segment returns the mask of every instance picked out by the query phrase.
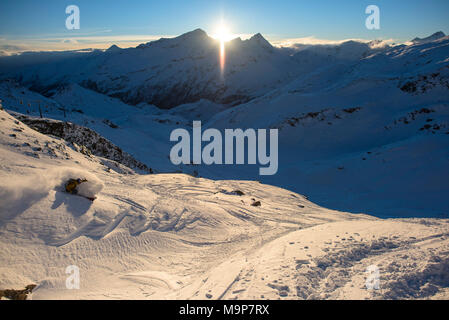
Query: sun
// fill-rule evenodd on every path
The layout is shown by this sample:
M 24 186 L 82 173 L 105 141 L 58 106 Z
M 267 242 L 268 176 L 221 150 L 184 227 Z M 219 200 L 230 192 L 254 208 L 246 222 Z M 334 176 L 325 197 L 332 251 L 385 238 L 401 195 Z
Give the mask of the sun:
M 229 27 L 225 24 L 223 20 L 221 20 L 221 22 L 217 27 L 215 30 L 214 34 L 212 36 L 213 38 L 219 41 L 220 45 L 219 56 L 220 66 L 221 76 L 223 80 L 224 78 L 226 59 L 226 54 L 225 43 L 233 39 L 233 35 L 230 31 Z
M 226 42 L 232 40 L 233 36 L 229 29 L 229 27 L 223 22 L 221 22 L 219 26 L 216 29 L 212 37 L 220 41 L 221 42 Z

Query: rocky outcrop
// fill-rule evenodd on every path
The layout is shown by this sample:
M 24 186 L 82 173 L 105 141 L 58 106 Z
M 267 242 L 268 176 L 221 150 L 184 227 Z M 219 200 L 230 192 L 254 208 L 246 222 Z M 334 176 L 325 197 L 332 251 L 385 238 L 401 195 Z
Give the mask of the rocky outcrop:
M 109 159 L 135 170 L 139 170 L 148 173 L 153 173 L 153 170 L 143 163 L 137 160 L 132 156 L 124 151 L 120 148 L 93 130 L 86 127 L 80 126 L 72 123 L 49 119 L 34 118 L 18 114 L 14 114 L 15 117 L 33 129 L 43 134 L 56 136 L 65 140 L 71 143 L 82 153 L 88 155 L 91 153 L 94 155 Z
M 11 300 L 26 300 L 28 295 L 32 293 L 32 292 L 36 286 L 35 284 L 31 284 L 26 286 L 25 289 L 21 290 L 9 289 L 4 290 L 0 290 L 0 299 L 5 298 Z

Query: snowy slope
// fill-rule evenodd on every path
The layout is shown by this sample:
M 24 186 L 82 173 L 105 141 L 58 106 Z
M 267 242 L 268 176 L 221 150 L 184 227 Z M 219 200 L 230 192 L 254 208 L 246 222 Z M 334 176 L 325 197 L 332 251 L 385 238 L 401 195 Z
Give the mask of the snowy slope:
M 286 85 L 250 102 L 222 112 L 211 119 L 206 126 L 220 129 L 229 128 L 279 128 L 280 159 L 279 172 L 275 177 L 261 177 L 262 181 L 284 187 L 309 196 L 312 200 L 328 207 L 355 212 L 369 212 L 379 216 L 447 216 L 449 209 L 447 180 L 449 169 L 447 160 L 449 156 L 449 37 L 418 45 L 395 47 L 365 58 L 350 66 L 343 64 L 333 64 L 300 77 Z M 245 178 L 256 177 L 256 169 L 243 169 L 231 175 Z M 199 169 L 200 174 L 213 176 L 206 167 Z
M 0 288 L 19 287 L 32 283 L 38 284 L 32 299 L 156 299 L 179 298 L 189 299 L 282 298 L 290 299 L 333 298 L 448 298 L 448 221 L 431 219 L 387 220 L 329 210 L 316 205 L 299 194 L 253 181 L 216 181 L 179 174 L 132 175 L 109 171 L 100 158 L 79 153 L 65 141 L 36 132 L 4 111 L 0 111 L 0 259 Z M 102 186 L 95 202 L 61 192 L 63 184 L 69 177 L 84 177 Z M 381 271 L 381 290 L 373 292 L 363 288 L 366 267 L 377 263 Z M 65 289 L 66 268 L 74 264 L 80 268 L 80 290 Z M 253 206 L 254 201 L 261 201 L 261 206 Z
M 243 261 L 234 260 L 225 268 L 238 270 L 238 275 L 233 283 L 221 294 L 224 299 L 299 299 L 430 299 L 434 298 L 447 299 L 449 278 L 449 258 L 446 253 L 449 243 L 446 222 L 421 220 L 389 221 L 390 220 L 366 221 L 361 220 L 328 223 L 292 232 L 273 241 L 252 253 Z M 370 265 L 379 267 L 380 283 L 379 290 L 366 290 L 367 269 Z M 219 270 L 211 270 L 207 286 L 213 290 L 221 284 L 215 275 Z
M 427 37 L 423 38 L 416 37 L 416 38 L 412 40 L 412 43 L 415 44 L 420 44 L 428 42 L 431 42 L 442 38 L 446 36 L 442 31 L 439 31 Z
M 170 151 L 170 147 L 167 142 L 171 131 L 176 127 L 187 123 L 186 119 L 176 116 L 167 115 L 154 106 L 143 104 L 136 107 L 125 104 L 116 98 L 112 98 L 81 87 L 75 84 L 63 87 L 56 91 L 52 98 L 47 98 L 22 86 L 13 81 L 5 81 L 0 83 L 0 97 L 3 101 L 3 106 L 13 112 L 17 112 L 34 117 L 40 117 L 38 105 L 40 105 L 44 117 L 69 122 L 92 129 L 140 161 L 160 172 L 173 171 L 177 170 L 166 158 Z

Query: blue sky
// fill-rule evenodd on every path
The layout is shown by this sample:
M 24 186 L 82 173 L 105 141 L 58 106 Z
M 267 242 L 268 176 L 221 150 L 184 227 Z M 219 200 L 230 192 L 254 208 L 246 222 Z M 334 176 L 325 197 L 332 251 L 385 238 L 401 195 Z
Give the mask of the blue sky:
M 260 32 L 272 42 L 281 42 L 285 39 L 312 38 L 328 40 L 357 39 L 393 39 L 398 42 L 403 42 L 418 36 L 422 37 L 438 31 L 449 32 L 449 1 L 445 0 L 312 0 L 279 0 L 275 1 L 261 0 L 231 0 L 227 1 L 199 0 L 180 1 L 170 0 L 159 1 L 143 0 L 115 1 L 107 0 L 1 0 L 0 5 L 0 50 L 17 48 L 38 49 L 63 49 L 73 47 L 102 47 L 115 43 L 128 46 L 151 40 L 163 36 L 174 36 L 200 27 L 212 35 L 222 17 L 232 34 L 244 36 Z M 379 6 L 381 15 L 381 30 L 366 30 L 365 25 L 365 8 L 371 4 Z M 65 7 L 72 4 L 77 5 L 81 13 L 81 30 L 66 30 L 65 25 L 66 16 Z

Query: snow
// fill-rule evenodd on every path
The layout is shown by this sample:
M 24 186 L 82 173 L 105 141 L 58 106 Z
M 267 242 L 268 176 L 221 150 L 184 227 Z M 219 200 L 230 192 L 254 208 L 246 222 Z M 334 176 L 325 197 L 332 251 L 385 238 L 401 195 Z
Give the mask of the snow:
M 64 187 L 65 183 L 71 179 L 76 179 L 87 180 L 76 187 L 77 195 L 83 196 L 89 198 L 95 198 L 98 193 L 102 190 L 104 186 L 102 182 L 94 175 L 88 172 L 79 170 L 74 170 L 70 168 L 62 168 L 58 173 L 58 179 L 63 183 L 56 186 L 59 186 L 59 191 L 65 191 L 60 187 Z M 50 173 L 50 182 L 54 178 Z
M 29 128 L 4 111 L 0 111 L 1 202 L 0 237 L 0 287 L 20 287 L 32 283 L 38 284 L 31 299 L 253 299 L 406 298 L 448 298 L 447 274 L 449 245 L 448 219 L 424 219 L 382 220 L 362 214 L 352 214 L 325 209 L 290 191 L 252 181 L 211 180 L 182 174 L 124 175 L 108 170 L 95 156 L 89 157 L 78 152 L 62 140 L 43 135 Z M 61 183 L 71 177 L 84 177 L 98 185 L 95 202 L 62 192 Z M 376 291 L 365 290 L 365 269 L 371 265 L 378 265 L 381 271 L 381 289 Z M 72 265 L 80 267 L 80 290 L 66 290 L 66 268 Z M 34 154 L 29 151 L 31 145 L 44 146 L 48 142 L 61 146 L 52 154 L 43 148 Z M 251 206 L 254 200 L 262 202 L 260 207 Z M 22 131 L 12 131 L 19 126 Z
M 88 181 L 78 186 L 78 194 L 87 197 L 94 197 L 102 190 L 103 186 L 102 182 L 92 174 L 84 170 L 78 170 L 70 168 L 57 168 L 46 171 L 45 178 L 39 175 L 34 175 L 19 177 L 12 175 L 4 176 L 0 185 L 0 196 L 2 209 L 6 212 L 20 211 L 23 207 L 23 203 L 32 203 L 45 196 L 52 190 L 64 191 L 66 182 L 70 179 L 85 179 Z M 14 207 L 19 204 L 18 208 Z
M 415 44 L 420 44 L 429 42 L 440 39 L 446 37 L 446 35 L 441 31 L 439 31 L 427 37 L 423 38 L 418 38 L 418 37 L 412 40 L 412 43 Z
M 226 44 L 226 83 L 224 83 L 218 61 L 220 42 L 207 35 L 204 31 L 198 29 L 171 39 L 162 39 L 132 48 L 102 52 L 33 53 L 4 58 L 0 61 L 1 79 L 18 79 L 27 86 L 46 95 L 51 95 L 55 89 L 68 84 L 77 84 L 112 97 L 116 97 L 129 104 L 136 105 L 143 102 L 167 109 L 183 104 L 195 102 L 205 98 L 216 103 L 233 104 L 247 101 L 251 98 L 260 95 L 285 83 L 301 73 L 301 69 L 295 60 L 272 46 L 259 34 L 245 41 L 232 41 Z
M 20 211 L 27 202 L 33 202 L 47 195 L 51 187 L 51 183 L 46 180 L 42 181 L 42 178 L 37 175 L 33 176 L 19 178 L 12 174 L 10 175 L 4 175 L 0 184 L 0 195 L 2 211 L 3 211 L 2 218 L 5 216 L 9 216 L 11 212 Z
M 306 195 L 314 202 L 333 209 L 355 212 L 364 212 L 381 217 L 448 217 L 449 207 L 446 200 L 448 172 L 447 155 L 448 145 L 448 37 L 413 45 L 380 45 L 379 41 L 366 42 L 349 41 L 336 45 L 312 45 L 298 51 L 286 53 L 281 49 L 264 45 L 260 34 L 246 41 L 235 39 L 227 45 L 228 64 L 224 82 L 209 82 L 213 69 L 203 73 L 209 62 L 196 64 L 195 57 L 207 56 L 212 66 L 217 67 L 215 42 L 200 30 L 173 39 L 164 39 L 115 53 L 85 53 L 63 55 L 77 70 L 84 68 L 85 58 L 94 69 L 104 64 L 103 59 L 114 59 L 114 66 L 106 72 L 128 90 L 138 90 L 143 80 L 136 78 L 147 64 L 157 62 L 163 77 L 153 77 L 159 89 L 146 88 L 145 92 L 161 93 L 161 88 L 183 87 L 181 96 L 169 89 L 170 97 L 177 96 L 183 104 L 170 103 L 171 110 L 163 110 L 144 102 L 133 106 L 124 103 L 121 95 L 111 97 L 114 93 L 83 84 L 84 77 L 93 78 L 95 73 L 87 70 L 82 78 L 69 78 L 55 87 L 42 77 L 48 72 L 52 81 L 65 74 L 66 70 L 53 60 L 45 64 L 35 64 L 32 71 L 25 65 L 5 73 L 3 77 L 17 76 L 23 81 L 0 81 L 0 95 L 7 109 L 37 117 L 39 113 L 36 101 L 40 101 L 44 117 L 67 121 L 92 129 L 156 172 L 183 172 L 213 179 L 240 179 L 259 180 Z M 255 166 L 174 166 L 169 159 L 171 145 L 168 138 L 172 130 L 179 128 L 191 129 L 192 120 L 201 120 L 203 126 L 223 130 L 227 128 L 279 128 L 279 171 L 275 177 L 259 177 Z M 225 103 L 215 95 L 197 96 L 194 103 L 184 93 L 198 90 L 203 94 L 212 83 L 242 91 Z M 195 90 L 185 76 L 191 72 L 201 83 Z M 172 72 L 178 74 L 166 84 L 164 78 Z M 38 78 L 29 83 L 27 79 L 38 72 Z M 115 84 L 104 82 L 105 88 L 115 88 Z M 42 92 L 46 97 L 23 86 Z M 166 60 L 170 55 L 176 61 Z
M 449 94 L 449 37 L 438 36 L 409 45 L 390 46 L 378 42 L 366 43 L 351 41 L 336 45 L 315 45 L 288 49 L 273 47 L 259 34 L 248 40 L 235 39 L 227 45 L 227 66 L 224 79 L 218 74 L 217 43 L 200 29 L 179 37 L 151 42 L 135 48 L 55 53 L 30 53 L 0 59 L 0 98 L 6 111 L 0 113 L 0 288 L 21 288 L 32 283 L 38 284 L 32 299 L 431 299 L 448 299 L 449 249 L 448 224 Z M 258 176 L 258 166 L 175 166 L 169 161 L 171 130 L 178 128 L 191 129 L 192 120 L 201 120 L 204 128 L 279 128 L 279 173 L 271 178 Z M 39 121 L 44 126 L 69 121 L 71 129 L 58 137 L 39 133 L 25 124 Z M 63 185 L 70 178 L 85 178 L 90 182 L 80 185 L 81 194 L 98 197 L 94 202 L 64 192 Z M 66 267 L 72 265 L 80 267 L 81 289 L 66 290 Z M 367 290 L 365 283 L 369 266 L 380 268 L 380 290 Z M 157 174 L 145 175 L 135 163 L 140 162 L 154 169 Z M 114 156 L 116 146 L 128 154 L 128 162 Z M 105 153 L 89 152 L 101 140 Z

